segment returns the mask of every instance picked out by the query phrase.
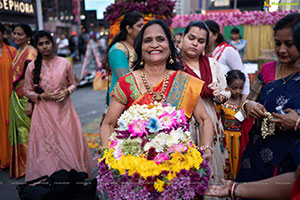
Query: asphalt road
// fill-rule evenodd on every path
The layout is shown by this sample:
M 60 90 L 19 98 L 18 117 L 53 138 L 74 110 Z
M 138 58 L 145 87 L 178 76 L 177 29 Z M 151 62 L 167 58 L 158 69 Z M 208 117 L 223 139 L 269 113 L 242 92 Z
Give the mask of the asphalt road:
M 99 124 L 103 113 L 105 108 L 106 91 L 94 91 L 91 84 L 77 89 L 72 95 L 71 98 L 74 106 L 78 114 L 82 124 L 84 132 L 90 132 L 95 133 L 99 132 Z M 18 194 L 16 188 L 17 184 L 21 184 L 24 182 L 24 178 L 16 179 L 9 179 L 9 169 L 5 169 L 0 172 L 0 200 L 18 200 Z M 75 73 L 79 71 L 81 66 L 79 63 L 75 67 Z

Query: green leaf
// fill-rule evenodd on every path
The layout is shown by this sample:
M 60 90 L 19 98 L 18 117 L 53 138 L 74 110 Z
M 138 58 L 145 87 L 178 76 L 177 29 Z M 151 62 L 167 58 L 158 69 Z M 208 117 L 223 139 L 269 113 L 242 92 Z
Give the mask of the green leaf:
M 163 182 L 167 184 L 169 181 L 166 177 L 162 177 L 164 178 L 161 180 L 165 181 Z
M 153 139 L 154 139 L 156 135 L 153 133 L 151 133 L 150 138 Z
M 207 176 L 206 169 L 204 168 L 200 168 L 200 169 L 196 171 L 199 173 L 200 173 L 200 177 L 201 179 L 204 175 Z

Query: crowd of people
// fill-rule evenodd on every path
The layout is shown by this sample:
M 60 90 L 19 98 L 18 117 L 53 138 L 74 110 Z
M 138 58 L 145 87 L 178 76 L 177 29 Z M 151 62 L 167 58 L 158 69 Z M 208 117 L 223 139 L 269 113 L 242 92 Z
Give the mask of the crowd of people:
M 110 136 L 117 124 L 117 120 L 124 111 L 134 104 L 142 105 L 157 102 L 167 103 L 183 111 L 190 124 L 190 132 L 195 143 L 203 152 L 203 158 L 207 160 L 212 170 L 210 185 L 206 196 L 259 199 L 272 199 L 299 198 L 300 132 L 300 83 L 299 43 L 300 14 L 296 13 L 287 15 L 277 22 L 274 27 L 275 51 L 279 61 L 264 64 L 251 88 L 248 75 L 243 64 L 245 57 L 247 41 L 243 40 L 238 29 L 233 27 L 231 40 L 226 42 L 217 23 L 213 21 L 192 21 L 185 29 L 183 33 L 173 35 L 164 20 L 157 19 L 144 23 L 143 15 L 137 12 L 131 12 L 125 15 L 120 25 L 120 31 L 107 48 L 108 59 L 112 74 L 107 113 L 103 121 L 100 133 L 102 149 L 108 147 Z M 1 109 L 0 122 L 3 127 L 0 133 L 0 168 L 10 167 L 10 176 L 21 177 L 25 175 L 25 180 L 31 180 L 44 175 L 50 175 L 59 169 L 73 169 L 89 173 L 95 166 L 84 137 L 80 121 L 69 97 L 76 88 L 73 69 L 67 58 L 69 42 L 63 35 L 55 41 L 49 32 L 39 31 L 34 37 L 31 28 L 25 24 L 17 24 L 13 30 L 13 38 L 18 50 L 11 46 L 5 38 L 6 31 L 4 26 L 0 24 L 1 66 L 0 70 L 1 84 L 0 89 L 1 93 L 0 104 Z M 95 66 L 100 69 L 99 41 L 93 33 L 88 44 L 80 79 Z M 76 57 L 81 52 L 74 45 L 71 53 Z M 74 43 L 81 39 L 72 37 Z M 56 44 L 58 57 L 54 50 Z M 283 185 L 277 183 L 289 182 Z

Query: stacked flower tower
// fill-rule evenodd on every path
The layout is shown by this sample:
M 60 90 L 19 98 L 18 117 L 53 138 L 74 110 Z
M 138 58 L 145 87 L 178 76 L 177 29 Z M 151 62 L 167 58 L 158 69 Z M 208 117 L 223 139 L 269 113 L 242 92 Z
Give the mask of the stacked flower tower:
M 119 33 L 119 27 L 124 15 L 129 12 L 136 11 L 140 12 L 140 13 L 144 14 L 145 23 L 153 19 L 157 18 L 165 20 L 171 27 L 172 19 L 175 15 L 173 12 L 175 5 L 175 1 L 167 0 L 142 0 L 144 1 L 138 0 L 119 0 L 107 7 L 106 12 L 104 16 L 105 21 L 109 23 L 110 29 L 110 37 L 109 35 L 110 40 L 117 34 Z

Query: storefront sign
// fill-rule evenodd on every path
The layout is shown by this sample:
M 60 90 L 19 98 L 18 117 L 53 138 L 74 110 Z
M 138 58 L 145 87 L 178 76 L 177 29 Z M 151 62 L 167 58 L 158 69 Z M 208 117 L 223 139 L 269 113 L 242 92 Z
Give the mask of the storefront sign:
M 22 14 L 31 15 L 35 15 L 35 11 L 34 7 L 33 2 L 32 0 L 23 0 L 25 1 L 17 0 L 0 0 L 0 12 L 3 12 L 13 14 Z

